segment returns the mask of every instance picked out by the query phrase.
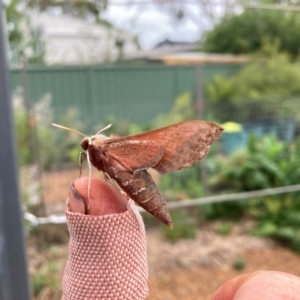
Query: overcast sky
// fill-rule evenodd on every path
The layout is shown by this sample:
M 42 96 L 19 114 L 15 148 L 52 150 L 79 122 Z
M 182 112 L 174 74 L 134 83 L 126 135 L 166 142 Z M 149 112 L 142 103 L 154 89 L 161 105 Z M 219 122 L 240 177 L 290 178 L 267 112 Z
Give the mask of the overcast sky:
M 108 8 L 101 16 L 118 27 L 123 29 L 136 35 L 139 37 L 140 45 L 145 49 L 151 49 L 158 43 L 167 39 L 174 41 L 189 42 L 194 42 L 199 39 L 204 27 L 196 23 L 197 18 L 202 16 L 199 6 L 188 2 L 180 1 L 182 4 L 177 4 L 177 9 L 183 6 L 185 11 L 191 11 L 193 14 L 193 18 L 186 17 L 180 20 L 177 20 L 170 15 L 170 5 L 151 4 L 151 1 L 139 0 L 135 0 L 131 2 L 143 2 L 143 4 L 136 4 L 118 5 L 115 3 L 128 3 L 128 0 L 111 0 L 112 4 L 109 4 Z M 209 27 L 209 23 L 205 24 Z

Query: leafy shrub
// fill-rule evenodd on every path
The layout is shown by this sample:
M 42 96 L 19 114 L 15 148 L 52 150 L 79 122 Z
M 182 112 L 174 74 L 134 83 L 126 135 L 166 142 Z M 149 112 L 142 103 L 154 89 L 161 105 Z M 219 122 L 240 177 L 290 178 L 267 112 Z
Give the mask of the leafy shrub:
M 217 76 L 213 79 L 212 83 L 208 85 L 206 90 L 207 96 L 210 101 L 207 105 L 207 109 L 214 113 L 224 121 L 230 120 L 232 115 L 236 117 L 235 121 L 246 123 L 248 121 L 254 122 L 255 120 L 263 117 L 272 120 L 282 120 L 286 118 L 293 119 L 300 122 L 300 115 L 299 110 L 295 110 L 299 103 L 300 87 L 300 68 L 298 64 L 292 63 L 287 55 L 278 53 L 276 50 L 268 50 L 271 46 L 267 44 L 263 50 L 264 54 L 256 57 L 253 61 L 249 63 L 236 74 L 229 78 Z M 274 52 L 266 58 L 265 52 Z
M 228 158 L 223 157 L 219 159 L 219 167 L 216 175 L 212 176 L 210 182 L 217 190 L 238 191 L 247 191 L 256 190 L 274 187 L 278 187 L 293 184 L 297 184 L 300 180 L 300 169 L 298 168 L 300 161 L 300 138 L 292 145 L 279 140 L 276 136 L 270 135 L 260 138 L 253 135 L 249 137 L 247 150 L 243 151 L 239 151 Z
M 294 195 L 287 196 L 283 199 L 280 197 L 275 197 L 271 200 L 275 202 L 280 202 L 276 211 L 271 211 L 265 210 L 259 213 L 257 225 L 251 231 L 252 234 L 256 236 L 265 236 L 273 238 L 294 250 L 295 251 L 300 253 L 300 212 L 300 206 L 298 202 L 299 197 L 299 193 L 295 193 Z
M 300 23 L 298 15 L 296 12 L 273 11 L 257 10 L 245 10 L 242 14 L 225 16 L 222 21 L 207 34 L 202 51 L 218 53 L 227 53 L 242 54 L 253 53 L 261 48 L 265 40 L 268 40 L 273 43 L 278 43 L 280 51 L 288 53 L 295 58 L 299 57 L 300 41 Z
M 216 174 L 211 177 L 211 183 L 217 193 L 224 192 L 236 192 L 249 191 L 298 184 L 300 180 L 300 138 L 297 139 L 294 144 L 290 145 L 277 139 L 275 136 L 271 135 L 260 139 L 254 136 L 250 137 L 247 150 L 235 153 L 231 157 L 219 159 L 219 168 Z M 228 217 L 230 213 L 230 209 L 233 211 L 239 211 L 241 216 L 246 214 L 256 218 L 258 222 L 252 233 L 258 236 L 268 236 L 281 241 L 288 245 L 293 249 L 300 252 L 300 245 L 299 241 L 300 235 L 300 205 L 298 200 L 299 196 L 298 192 L 290 193 L 273 196 L 259 197 L 241 202 L 236 202 L 217 204 L 208 207 L 210 208 L 203 211 L 210 217 Z
M 189 168 L 178 172 L 174 172 L 170 174 L 160 177 L 159 187 L 163 192 L 165 197 L 169 200 L 181 200 L 191 198 L 195 198 L 201 196 L 203 193 L 203 187 L 201 183 L 200 174 L 200 169 L 198 164 L 194 166 Z
M 78 155 L 80 151 L 78 137 L 77 135 L 63 132 L 63 131 L 54 129 L 51 125 L 53 119 L 51 107 L 51 99 L 49 95 L 45 95 L 41 100 L 34 104 L 25 104 L 23 97 L 17 94 L 13 97 L 14 111 L 14 115 L 19 162 L 19 166 L 39 165 L 42 169 L 47 170 L 55 165 L 59 167 L 64 162 L 74 163 L 78 164 Z M 78 121 L 78 114 L 76 110 L 71 109 L 61 117 L 59 122 L 65 126 L 80 130 L 82 125 Z
M 247 204 L 245 202 L 239 201 L 236 201 L 232 202 L 226 202 L 207 204 L 202 206 L 200 212 L 200 218 L 203 220 L 213 220 L 220 219 L 237 220 L 244 216 L 245 212 L 247 208 Z

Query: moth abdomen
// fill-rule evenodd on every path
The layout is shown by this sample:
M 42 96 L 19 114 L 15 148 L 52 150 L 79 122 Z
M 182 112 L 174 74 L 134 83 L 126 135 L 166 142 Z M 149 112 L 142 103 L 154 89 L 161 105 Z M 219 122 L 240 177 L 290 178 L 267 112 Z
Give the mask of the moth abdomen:
M 167 208 L 167 205 L 161 193 L 152 178 L 150 174 L 145 170 L 141 170 L 134 173 L 127 171 L 123 171 L 117 172 L 116 176 L 112 176 L 116 180 L 118 184 L 126 193 L 126 194 L 140 206 L 171 228 L 173 225 L 171 217 Z M 114 174 L 109 174 L 110 176 Z

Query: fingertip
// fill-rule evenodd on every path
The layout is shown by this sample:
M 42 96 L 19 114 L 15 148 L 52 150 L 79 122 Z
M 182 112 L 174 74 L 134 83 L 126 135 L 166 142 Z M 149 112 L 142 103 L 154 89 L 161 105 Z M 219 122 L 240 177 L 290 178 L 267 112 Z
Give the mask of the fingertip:
M 74 189 L 79 196 L 84 200 L 85 206 L 89 208 L 86 214 L 93 215 L 102 215 L 119 213 L 123 212 L 127 210 L 127 201 L 118 190 L 103 180 L 98 178 L 92 177 L 89 183 L 89 177 L 81 177 L 76 179 L 73 183 Z
M 236 277 L 225 283 L 220 287 L 214 293 L 210 299 L 211 300 L 233 300 L 236 293 L 241 286 L 249 277 L 253 273 L 247 273 Z

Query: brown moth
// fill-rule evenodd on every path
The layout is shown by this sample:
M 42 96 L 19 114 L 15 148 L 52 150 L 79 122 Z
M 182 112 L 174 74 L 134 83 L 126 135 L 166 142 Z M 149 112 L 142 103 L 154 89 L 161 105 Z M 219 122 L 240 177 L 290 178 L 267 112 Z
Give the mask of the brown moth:
M 116 181 L 123 191 L 140 206 L 171 228 L 173 225 L 166 203 L 160 191 L 153 180 L 147 169 L 152 168 L 156 170 L 161 174 L 166 174 L 170 172 L 183 169 L 191 166 L 202 160 L 208 152 L 211 144 L 219 137 L 223 130 L 222 127 L 214 123 L 195 120 L 196 121 L 187 121 L 162 128 L 130 136 L 118 137 L 113 136 L 107 137 L 99 133 L 90 137 L 85 137 L 80 144 L 84 151 L 85 150 L 92 165 Z M 66 129 L 68 129 L 59 125 L 53 124 L 54 126 Z

